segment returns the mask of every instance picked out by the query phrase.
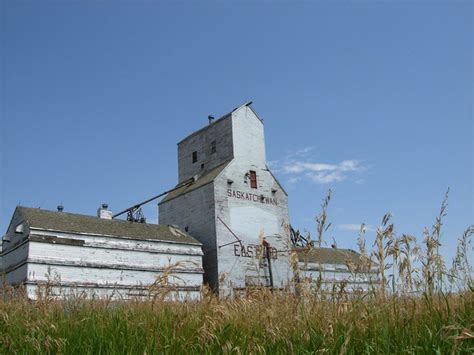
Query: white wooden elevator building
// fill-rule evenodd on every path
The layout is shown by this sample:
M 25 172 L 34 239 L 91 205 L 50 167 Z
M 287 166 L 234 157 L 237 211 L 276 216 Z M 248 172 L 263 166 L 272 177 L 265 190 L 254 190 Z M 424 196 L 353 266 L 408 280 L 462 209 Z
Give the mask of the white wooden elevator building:
M 178 143 L 178 185 L 193 177 L 195 182 L 170 193 L 159 204 L 159 223 L 176 225 L 187 231 L 203 244 L 203 253 L 204 281 L 221 294 L 231 294 L 246 287 L 258 285 L 272 286 L 276 288 L 285 287 L 292 277 L 289 263 L 290 247 L 288 243 L 288 198 L 286 192 L 271 172 L 266 161 L 264 130 L 264 124 L 252 107 L 250 102 L 237 108 L 215 121 L 210 120 L 209 125 L 191 134 Z M 266 258 L 264 245 L 268 245 L 270 252 L 270 259 Z

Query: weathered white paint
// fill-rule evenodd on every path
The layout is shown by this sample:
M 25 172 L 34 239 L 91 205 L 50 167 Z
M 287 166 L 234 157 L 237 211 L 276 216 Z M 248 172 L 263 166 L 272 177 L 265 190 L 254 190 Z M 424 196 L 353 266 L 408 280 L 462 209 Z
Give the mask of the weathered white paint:
M 153 270 L 139 271 L 126 269 L 119 267 L 108 267 L 104 265 L 94 267 L 89 264 L 83 265 L 69 263 L 65 265 L 60 265 L 55 261 L 32 259 L 28 261 L 28 277 L 26 281 L 52 281 L 59 280 L 65 283 L 79 285 L 87 284 L 106 285 L 114 285 L 130 287 L 137 286 L 148 286 L 152 284 L 156 281 L 157 276 L 161 270 Z M 170 277 L 170 282 L 177 286 L 194 286 L 199 288 L 201 284 L 195 274 L 190 270 L 186 273 L 179 271 L 174 271 Z
M 109 247 L 100 247 L 87 245 L 81 246 L 76 246 L 37 242 L 30 242 L 29 249 L 29 259 L 37 258 L 50 260 L 67 261 L 73 263 L 89 262 L 100 261 L 100 265 L 122 265 L 137 268 L 152 268 L 161 269 L 169 265 L 176 265 L 193 262 L 199 265 L 201 255 L 199 248 L 189 250 L 185 253 L 181 254 L 177 251 L 173 254 L 167 253 L 167 247 L 162 243 L 163 254 L 156 250 L 152 252 L 139 250 L 129 250 L 117 249 Z
M 2 270 L 4 275 L 2 284 L 19 285 L 26 285 L 26 292 L 30 298 L 36 298 L 39 291 L 46 288 L 58 297 L 81 294 L 97 297 L 109 297 L 123 299 L 138 296 L 146 296 L 157 287 L 157 277 L 167 275 L 167 281 L 173 291 L 168 297 L 181 299 L 188 298 L 198 298 L 203 280 L 202 255 L 201 245 L 197 243 L 187 243 L 152 239 L 138 240 L 125 236 L 121 237 L 47 230 L 26 226 L 22 234 L 13 232 L 18 224 L 18 217 L 14 215 L 9 229 L 12 239 L 11 243 L 4 243 L 0 257 Z
M 232 113 L 232 132 L 234 152 L 234 158 L 238 161 L 244 162 L 250 166 L 254 166 L 262 169 L 266 168 L 266 155 L 265 148 L 264 127 L 263 122 L 259 119 L 251 108 L 247 106 L 242 106 Z
M 184 181 L 198 174 L 199 175 L 211 170 L 224 162 L 232 159 L 234 147 L 232 143 L 232 122 L 227 119 L 223 119 L 217 121 L 201 130 L 189 136 L 178 144 L 178 172 L 179 182 Z M 192 163 L 192 154 L 195 150 L 197 152 L 198 162 Z M 211 147 L 211 143 L 216 140 L 216 151 L 212 154 Z M 204 168 L 200 167 L 204 164 Z
M 113 215 L 111 211 L 109 210 L 108 209 L 106 204 L 103 204 L 97 211 L 97 217 L 110 220 L 113 218 Z
M 84 242 L 84 246 L 122 250 L 133 250 L 147 252 L 156 252 L 166 254 L 180 254 L 203 255 L 199 244 L 182 243 L 171 241 L 163 242 L 151 239 L 146 240 L 129 238 L 125 236 L 118 237 L 88 234 L 73 233 L 49 231 L 32 228 L 32 235 L 37 236 L 51 236 L 82 241 Z
M 171 200 L 160 206 L 159 222 L 163 224 L 176 225 L 184 229 L 188 228 L 188 232 L 202 243 L 204 276 L 204 282 L 215 288 L 218 276 L 218 269 L 215 233 L 215 224 L 213 223 L 215 216 L 214 205 L 214 185 L 210 183 L 177 198 Z
M 278 258 L 271 260 L 272 273 L 275 287 L 285 287 L 292 277 L 289 261 L 289 236 L 285 226 L 288 222 L 288 202 L 286 193 L 277 182 L 266 166 L 264 131 L 263 123 L 256 115 L 251 107 L 243 105 L 212 125 L 194 133 L 178 144 L 178 160 L 179 180 L 183 181 L 195 174 L 203 174 L 226 161 L 230 161 L 220 174 L 211 183 L 168 201 L 160 203 L 159 222 L 165 224 L 175 224 L 183 228 L 188 227 L 191 235 L 203 243 L 204 256 L 203 261 L 205 273 L 204 279 L 222 295 L 231 294 L 237 289 L 256 284 L 269 285 L 269 268 L 264 258 L 254 255 L 247 257 L 236 255 L 236 248 L 240 248 L 240 242 L 244 246 L 261 245 L 260 230 L 272 247 L 276 249 Z M 229 197 L 228 189 L 254 195 L 252 200 Z M 258 189 L 252 189 L 247 174 L 251 169 L 257 173 Z M 256 201 L 256 194 L 277 200 L 277 205 Z M 213 139 L 217 141 L 217 153 L 210 154 L 210 143 Z M 198 151 L 198 162 L 193 164 L 191 159 L 192 151 Z M 204 163 L 204 170 L 199 166 Z
M 288 223 L 288 205 L 286 193 L 280 187 L 265 165 L 261 166 L 257 165 L 260 159 L 255 158 L 251 159 L 255 164 L 249 163 L 243 157 L 239 159 L 234 159 L 215 181 L 216 201 L 216 215 L 220 217 L 241 240 L 244 245 L 252 244 L 257 245 L 261 244 L 259 237 L 261 231 L 269 243 L 277 252 L 277 259 L 272 259 L 271 263 L 274 287 L 280 288 L 287 286 L 292 277 L 291 268 L 289 262 L 289 252 L 290 248 L 288 235 L 286 227 Z M 216 225 L 219 262 L 219 272 L 226 276 L 220 288 L 223 294 L 232 293 L 234 289 L 239 289 L 256 284 L 269 285 L 269 270 L 266 262 L 262 262 L 262 258 L 254 257 L 249 258 L 235 255 L 234 244 L 226 245 L 235 238 L 223 224 L 218 221 Z M 228 189 L 240 191 L 244 194 L 256 194 L 277 200 L 277 205 L 269 204 L 258 201 L 229 197 Z M 250 170 L 256 171 L 258 188 L 254 189 L 250 187 L 250 183 L 244 179 L 244 173 Z M 254 117 L 253 123 L 258 127 L 261 123 L 259 119 Z M 234 181 L 230 187 L 226 182 L 229 178 Z
M 237 235 L 248 236 L 259 236 L 260 231 L 263 229 L 266 236 L 278 235 L 279 229 L 279 222 L 277 216 L 269 211 L 267 211 L 258 205 L 246 205 L 244 206 L 236 206 L 229 210 L 229 223 L 233 226 L 233 230 Z
M 357 291 L 368 291 L 371 286 L 376 287 L 378 280 L 377 268 L 373 266 L 369 273 L 351 273 L 346 265 L 342 264 L 329 264 L 321 263 L 299 262 L 300 278 L 302 281 L 306 281 L 313 285 L 318 284 L 320 277 L 322 281 L 321 290 L 330 291 L 334 288 L 340 288 L 343 284 L 346 291 L 352 292 Z
M 27 282 L 25 285 L 28 298 L 32 299 L 36 299 L 40 294 L 55 298 L 72 298 L 76 297 L 85 298 L 105 298 L 117 300 L 127 300 L 131 298 L 147 298 L 156 297 L 167 300 L 194 300 L 198 298 L 200 294 L 199 290 L 190 289 L 170 288 L 152 291 L 147 287 L 141 287 L 135 286 L 132 288 L 124 288 L 116 285 L 104 286 L 91 285 L 87 286 L 81 286 L 75 285 L 69 286 L 63 283 L 60 287 L 42 284 Z

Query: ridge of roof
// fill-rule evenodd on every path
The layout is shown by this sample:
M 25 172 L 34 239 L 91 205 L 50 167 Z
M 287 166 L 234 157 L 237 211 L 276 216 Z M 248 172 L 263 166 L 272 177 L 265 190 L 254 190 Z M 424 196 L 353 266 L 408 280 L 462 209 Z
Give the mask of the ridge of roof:
M 181 144 L 181 143 L 190 138 L 208 129 L 212 126 L 221 121 L 222 121 L 227 118 L 231 117 L 232 113 L 245 106 L 250 107 L 255 114 L 259 120 L 263 122 L 253 108 L 251 107 L 252 101 L 248 101 L 243 104 L 235 108 L 231 111 L 223 115 L 210 124 L 199 129 L 191 133 L 187 136 L 178 142 L 177 145 Z
M 43 209 L 18 206 L 14 213 L 20 213 L 30 226 L 29 228 L 49 230 L 60 232 L 73 233 L 104 235 L 128 239 L 150 240 L 201 245 L 201 243 L 187 233 L 174 226 L 155 224 L 148 224 L 115 219 L 102 219 L 98 217 L 87 215 L 65 212 L 59 212 Z
M 217 177 L 228 165 L 233 159 L 229 159 L 210 170 L 203 175 L 198 177 L 194 182 L 188 185 L 185 185 L 172 191 L 165 196 L 158 204 L 162 204 L 196 189 L 206 185 L 214 181 Z M 180 184 L 175 185 L 179 186 Z

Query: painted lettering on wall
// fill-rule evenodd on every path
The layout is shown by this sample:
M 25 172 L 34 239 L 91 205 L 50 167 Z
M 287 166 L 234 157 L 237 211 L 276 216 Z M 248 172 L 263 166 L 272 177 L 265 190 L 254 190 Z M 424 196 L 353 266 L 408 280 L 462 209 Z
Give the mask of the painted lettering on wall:
M 234 255 L 238 257 L 257 258 L 264 257 L 264 248 L 262 245 L 250 244 L 246 245 L 238 243 L 234 243 Z M 277 249 L 273 247 L 270 247 L 270 257 L 273 259 L 277 259 Z
M 269 204 L 277 206 L 278 202 L 276 198 L 268 197 L 267 197 L 263 195 L 258 195 L 258 194 L 241 191 L 231 189 L 227 189 L 227 194 L 229 198 L 233 198 L 250 201 L 258 203 Z

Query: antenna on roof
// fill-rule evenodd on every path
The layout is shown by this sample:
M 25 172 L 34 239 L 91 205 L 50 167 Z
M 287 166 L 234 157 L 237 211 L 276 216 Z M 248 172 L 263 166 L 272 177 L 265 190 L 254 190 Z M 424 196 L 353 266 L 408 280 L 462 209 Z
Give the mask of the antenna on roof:
M 208 115 L 209 125 L 211 125 L 213 120 L 215 119 L 215 117 L 211 115 Z

